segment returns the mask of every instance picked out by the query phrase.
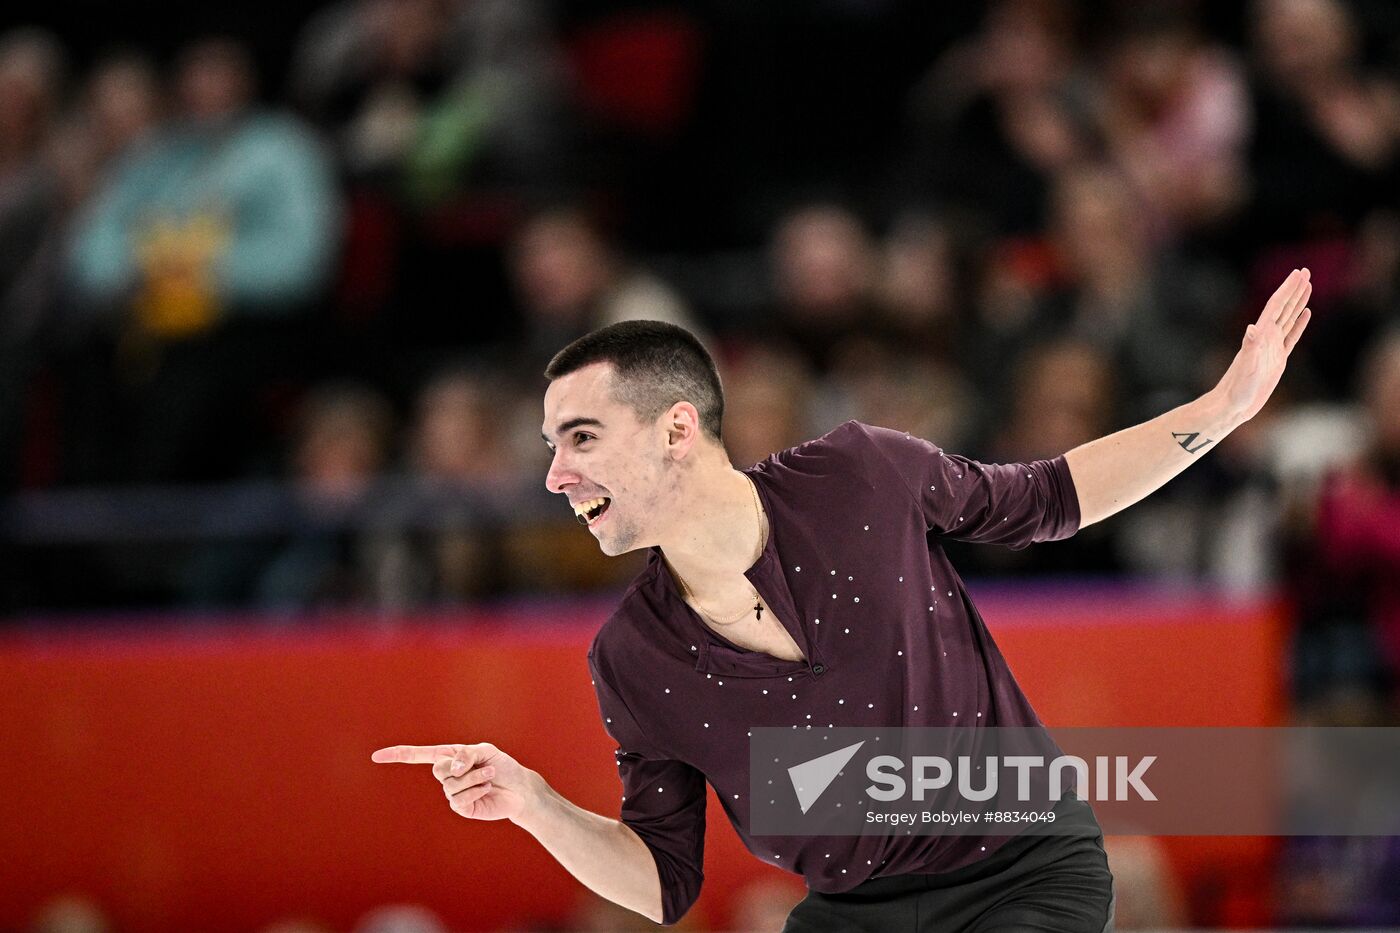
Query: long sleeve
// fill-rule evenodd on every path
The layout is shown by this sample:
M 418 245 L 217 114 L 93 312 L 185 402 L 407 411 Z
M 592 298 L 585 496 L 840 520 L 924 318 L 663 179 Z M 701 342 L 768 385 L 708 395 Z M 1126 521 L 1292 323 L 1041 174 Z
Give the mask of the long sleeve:
M 663 925 L 678 923 L 698 898 L 703 881 L 703 858 L 706 821 L 706 788 L 703 774 L 686 763 L 669 758 L 651 746 L 618 694 L 612 689 L 590 651 L 588 661 L 606 731 L 619 744 L 615 754 L 623 792 L 620 818 L 645 842 L 655 859 L 662 893 Z
M 929 441 L 889 429 L 857 425 L 869 437 L 872 455 L 880 459 L 869 467 L 894 472 L 893 481 L 903 483 L 917 501 L 930 531 L 958 541 L 1001 544 L 1017 550 L 1032 543 L 1068 538 L 1078 530 L 1080 517 L 1077 493 L 1064 456 L 1029 463 L 985 464 L 945 451 Z

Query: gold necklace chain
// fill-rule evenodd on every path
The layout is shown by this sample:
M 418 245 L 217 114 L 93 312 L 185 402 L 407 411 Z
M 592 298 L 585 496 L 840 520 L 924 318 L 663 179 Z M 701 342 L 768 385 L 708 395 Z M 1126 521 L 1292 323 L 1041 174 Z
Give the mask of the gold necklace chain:
M 732 625 L 742 620 L 751 612 L 755 613 L 757 619 L 761 621 L 761 615 L 764 608 L 757 590 L 750 585 L 754 593 L 755 605 L 728 622 L 720 622 L 717 617 L 708 610 L 704 608 L 684 579 L 673 566 L 671 568 L 686 595 L 693 601 L 703 614 L 719 625 L 727 626 Z M 758 500 L 755 484 L 746 477 L 753 500 L 761 542 L 763 538 L 763 527 L 761 507 Z

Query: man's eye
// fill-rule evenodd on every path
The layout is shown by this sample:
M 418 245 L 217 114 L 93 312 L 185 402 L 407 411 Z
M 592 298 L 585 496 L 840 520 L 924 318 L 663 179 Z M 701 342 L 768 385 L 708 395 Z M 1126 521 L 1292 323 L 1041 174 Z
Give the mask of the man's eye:
M 593 436 L 583 432 L 579 432 L 574 435 L 576 444 L 576 446 L 582 444 L 586 441 L 594 439 Z

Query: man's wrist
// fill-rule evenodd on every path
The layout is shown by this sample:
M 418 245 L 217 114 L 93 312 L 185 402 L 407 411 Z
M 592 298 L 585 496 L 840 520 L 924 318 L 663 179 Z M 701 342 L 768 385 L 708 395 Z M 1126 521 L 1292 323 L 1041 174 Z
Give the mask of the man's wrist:
M 521 812 L 511 818 L 512 822 L 529 832 L 534 833 L 533 827 L 538 825 L 553 793 L 552 789 L 539 773 L 530 769 L 526 769 L 526 777 L 522 791 L 523 803 Z
M 1197 403 L 1201 409 L 1206 429 L 1223 438 L 1248 420 L 1244 412 L 1232 406 L 1226 393 L 1219 385 L 1198 398 Z

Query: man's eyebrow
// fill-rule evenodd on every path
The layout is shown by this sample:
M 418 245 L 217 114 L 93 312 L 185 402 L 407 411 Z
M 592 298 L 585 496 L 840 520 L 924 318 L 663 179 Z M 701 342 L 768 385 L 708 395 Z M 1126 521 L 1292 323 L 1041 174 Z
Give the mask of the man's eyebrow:
M 594 426 L 600 428 L 604 426 L 602 422 L 595 418 L 579 417 L 561 423 L 556 430 L 556 434 L 561 436 L 578 427 L 585 426 Z M 547 444 L 552 443 L 548 435 L 542 432 L 541 436 Z

